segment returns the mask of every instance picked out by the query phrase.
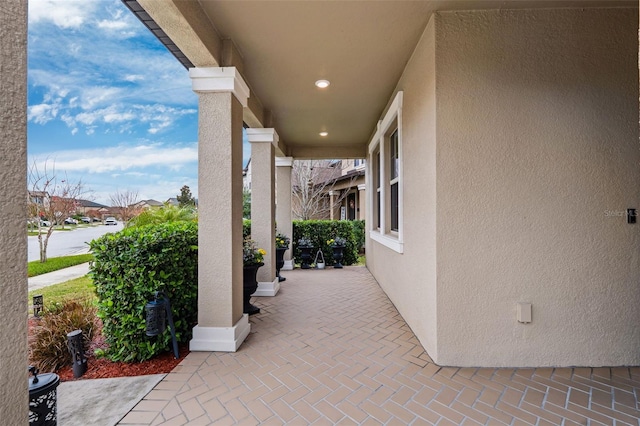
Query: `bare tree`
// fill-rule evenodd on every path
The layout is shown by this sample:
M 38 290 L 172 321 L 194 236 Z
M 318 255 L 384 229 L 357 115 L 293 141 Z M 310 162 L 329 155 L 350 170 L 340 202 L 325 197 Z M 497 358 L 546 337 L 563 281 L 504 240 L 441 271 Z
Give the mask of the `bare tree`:
M 65 179 L 60 178 L 56 172 L 55 165 L 46 161 L 40 167 L 35 160 L 28 169 L 28 212 L 30 221 L 37 227 L 40 257 L 40 261 L 44 263 L 47 259 L 47 250 L 49 239 L 53 233 L 55 223 L 60 223 L 64 226 L 65 219 L 75 213 L 77 206 L 77 199 L 82 195 L 84 190 L 82 181 L 73 182 L 68 179 L 66 173 L 61 173 Z
M 140 208 L 134 205 L 138 202 L 138 191 L 128 190 L 118 191 L 110 195 L 111 206 L 115 208 L 122 221 L 126 223 L 140 212 Z
M 307 220 L 325 216 L 331 211 L 330 192 L 333 191 L 337 180 L 342 177 L 342 166 L 340 161 L 330 160 L 296 160 L 293 165 L 292 172 L 292 194 L 293 198 L 292 203 L 292 210 L 295 216 L 303 220 Z M 348 195 L 348 191 L 341 191 L 335 196 L 334 203 L 339 204 Z M 352 177 L 349 186 L 355 181 L 356 177 Z

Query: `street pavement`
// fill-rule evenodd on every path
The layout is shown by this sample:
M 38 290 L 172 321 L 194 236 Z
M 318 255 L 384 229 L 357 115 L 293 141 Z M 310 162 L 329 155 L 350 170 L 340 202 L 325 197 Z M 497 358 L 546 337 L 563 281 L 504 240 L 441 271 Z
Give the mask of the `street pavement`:
M 28 278 L 28 290 L 30 291 L 56 284 L 64 282 L 81 277 L 89 273 L 89 263 L 82 264 L 66 268 L 37 276 Z
M 93 240 L 107 233 L 121 231 L 123 228 L 122 222 L 118 222 L 117 226 L 98 225 L 94 225 L 87 227 L 80 227 L 66 231 L 56 231 L 50 236 L 48 244 L 47 253 L 47 257 L 55 257 L 86 253 L 89 249 L 88 243 Z M 37 236 L 28 236 L 28 261 L 39 260 L 39 245 Z

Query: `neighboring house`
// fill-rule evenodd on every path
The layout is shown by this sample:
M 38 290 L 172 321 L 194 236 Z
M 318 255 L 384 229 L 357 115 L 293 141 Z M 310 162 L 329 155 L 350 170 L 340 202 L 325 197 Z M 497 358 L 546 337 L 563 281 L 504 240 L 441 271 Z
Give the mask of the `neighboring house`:
M 132 207 L 136 209 L 144 209 L 159 208 L 163 206 L 164 205 L 163 203 L 156 200 L 150 199 L 146 200 L 142 200 L 138 202 L 131 205 L 131 207 Z
M 243 169 L 243 190 L 247 191 L 251 191 L 251 159 L 249 158 L 246 165 Z
M 29 191 L 29 202 L 33 204 L 35 204 L 39 206 L 48 207 L 48 206 L 50 202 L 50 198 L 49 194 L 45 191 Z
M 108 206 L 88 200 L 78 199 L 76 202 L 76 210 L 77 214 L 93 217 L 100 217 L 98 216 L 90 216 L 89 212 L 94 212 L 101 208 L 105 208 Z
M 456 366 L 611 366 L 640 364 L 640 268 L 640 225 L 634 223 L 636 209 L 640 208 L 638 130 L 638 2 L 593 1 L 497 2 L 217 2 L 157 0 L 125 2 L 155 31 L 188 70 L 200 99 L 199 153 L 208 163 L 198 173 L 202 214 L 213 217 L 200 239 L 199 324 L 193 331 L 192 350 L 236 350 L 251 329 L 247 317 L 240 312 L 241 262 L 223 254 L 241 251 L 241 151 L 238 147 L 244 122 L 250 142 L 269 142 L 252 153 L 252 206 L 265 217 L 252 217 L 252 237 L 273 246 L 274 175 L 279 175 L 278 210 L 291 206 L 282 193 L 291 159 L 366 158 L 366 260 L 368 268 L 436 364 Z M 274 276 L 268 255 L 258 277 L 260 295 L 276 295 L 278 287 L 267 290 Z M 287 159 L 274 171 L 273 155 Z M 318 26 L 317 16 L 331 16 Z
M 338 198 L 340 201 L 335 208 L 331 211 L 332 215 L 331 219 L 338 220 L 365 220 L 366 210 L 365 160 L 361 159 L 353 160 L 342 160 L 342 175 L 335 180 L 332 190 L 336 194 L 331 196 Z
M 174 197 L 167 199 L 165 202 L 165 204 L 173 206 L 179 206 L 179 203 L 176 197 Z

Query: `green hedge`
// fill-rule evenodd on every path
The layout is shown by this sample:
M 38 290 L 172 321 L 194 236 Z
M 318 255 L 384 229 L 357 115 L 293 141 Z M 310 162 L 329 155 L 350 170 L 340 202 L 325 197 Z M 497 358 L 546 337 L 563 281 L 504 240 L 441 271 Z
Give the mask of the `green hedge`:
M 353 224 L 354 232 L 356 239 L 359 252 L 363 252 L 365 245 L 365 220 L 356 220 L 351 222 Z
M 293 255 L 296 260 L 296 263 L 300 263 L 300 251 L 298 247 L 298 240 L 304 236 L 310 239 L 314 245 L 313 257 L 315 258 L 318 248 L 322 250 L 327 265 L 333 265 L 335 262 L 333 258 L 332 249 L 327 245 L 327 241 L 338 236 L 345 238 L 347 242 L 346 246 L 343 252 L 343 259 L 342 264 L 347 265 L 357 264 L 359 245 L 357 238 L 353 221 L 312 220 L 308 221 L 293 221 Z
M 152 299 L 155 291 L 163 291 L 170 299 L 179 343 L 190 341 L 193 326 L 197 323 L 197 285 L 198 243 L 197 222 L 174 222 L 163 224 L 129 228 L 115 234 L 107 234 L 91 242 L 90 245 L 95 257 L 91 270 L 98 297 L 98 316 L 103 320 L 103 333 L 109 346 L 104 355 L 113 361 L 143 361 L 170 349 L 171 334 L 168 327 L 161 336 L 149 338 L 145 334 L 145 304 Z

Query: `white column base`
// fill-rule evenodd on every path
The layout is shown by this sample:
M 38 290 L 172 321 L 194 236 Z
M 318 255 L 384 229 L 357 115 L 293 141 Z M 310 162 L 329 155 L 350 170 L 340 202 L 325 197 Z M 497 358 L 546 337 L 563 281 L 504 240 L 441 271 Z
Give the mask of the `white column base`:
M 258 282 L 258 287 L 255 293 L 252 294 L 252 296 L 275 296 L 279 290 L 280 284 L 278 277 L 277 276 L 273 282 Z
M 293 259 L 291 260 L 284 260 L 284 264 L 281 270 L 293 270 L 294 268 L 294 261 Z
M 189 344 L 190 351 L 205 351 L 236 352 L 239 347 L 249 334 L 251 327 L 248 314 L 243 314 L 242 318 L 232 327 L 203 327 L 196 325 L 193 329 L 193 337 Z

